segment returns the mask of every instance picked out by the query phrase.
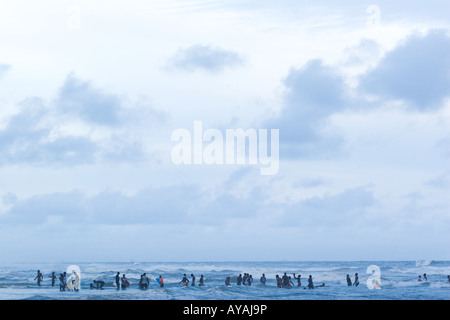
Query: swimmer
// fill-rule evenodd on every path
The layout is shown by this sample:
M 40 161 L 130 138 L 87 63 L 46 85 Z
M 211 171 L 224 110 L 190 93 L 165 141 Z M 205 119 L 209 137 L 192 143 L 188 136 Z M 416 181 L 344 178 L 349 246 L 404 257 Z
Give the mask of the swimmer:
M 280 288 L 282 287 L 282 281 L 281 276 L 280 278 L 277 274 L 276 277 L 276 279 L 277 287 Z
M 355 273 L 355 280 L 353 284 L 354 286 L 358 286 L 359 284 L 359 280 L 358 273 Z
M 312 277 L 313 276 L 309 275 L 308 282 L 308 289 L 314 289 L 314 287 Z
M 239 274 L 238 278 L 237 276 L 237 285 L 241 285 L 243 280 L 242 274 Z
M 128 280 L 127 279 L 125 274 L 124 273 L 121 279 L 121 286 L 123 290 L 130 286 L 130 284 Z
M 139 283 L 139 285 L 140 289 L 145 290 L 147 290 L 149 285 L 149 279 L 146 275 L 146 273 L 143 273 L 141 276 Z
M 41 272 L 39 271 L 41 270 L 37 270 L 37 275 L 34 280 L 38 280 L 37 281 L 38 286 L 40 286 L 41 281 L 43 281 L 43 276 Z
M 118 291 L 120 288 L 120 272 L 117 272 L 116 276 L 115 277 L 115 283 Z
M 160 274 L 159 279 L 159 281 L 160 287 L 164 287 L 164 282 L 162 277 Z
M 55 272 L 52 272 L 51 276 L 50 277 L 52 282 L 51 286 L 52 285 L 53 288 L 55 284 L 55 280 L 57 279 L 57 275 L 56 277 Z
M 424 282 L 425 281 L 427 281 L 427 276 L 425 272 L 423 275 Z
M 294 282 L 293 284 L 292 280 L 290 276 L 288 277 L 289 283 L 288 289 L 289 287 L 289 289 L 293 287 L 294 287 Z
M 199 286 L 205 286 L 204 281 L 204 277 L 205 276 L 201 275 L 199 281 Z
M 184 274 L 182 280 L 178 283 L 181 284 L 184 286 L 187 286 L 189 282 L 189 280 L 187 278 L 186 274 Z
M 266 280 L 265 273 L 264 275 L 263 273 L 260 279 L 260 281 L 264 286 L 266 282 Z
M 347 283 L 348 286 L 352 286 L 352 282 L 350 277 L 348 273 L 346 277 Z
M 67 273 L 65 272 L 63 272 L 63 279 L 64 291 L 67 286 Z
M 325 283 L 320 284 L 322 285 L 318 285 L 315 287 L 325 287 Z
M 62 273 L 61 272 L 59 279 L 60 291 L 65 291 L 65 275 Z
M 230 282 L 230 277 L 228 277 L 230 276 L 226 277 L 225 284 L 226 286 L 230 286 L 231 285 Z
M 422 282 L 422 278 L 420 274 L 418 277 L 418 282 Z
M 283 287 L 284 287 L 288 288 L 289 286 L 289 279 L 286 272 L 285 272 L 283 276 L 282 277 L 282 283 Z
M 93 280 L 93 285 L 91 282 L 90 287 L 92 289 L 98 289 L 103 290 L 103 286 L 105 285 L 105 282 L 100 280 Z
M 191 273 L 191 277 L 192 281 L 191 282 L 191 286 L 195 286 L 195 279 L 196 279 L 194 275 L 194 274 Z
M 251 286 L 251 285 L 253 281 L 252 275 L 249 275 L 247 278 L 247 285 L 250 286 Z
M 297 281 L 297 286 L 300 287 L 301 285 L 301 275 L 298 275 L 296 278 L 295 273 L 293 273 L 294 280 L 295 278 Z

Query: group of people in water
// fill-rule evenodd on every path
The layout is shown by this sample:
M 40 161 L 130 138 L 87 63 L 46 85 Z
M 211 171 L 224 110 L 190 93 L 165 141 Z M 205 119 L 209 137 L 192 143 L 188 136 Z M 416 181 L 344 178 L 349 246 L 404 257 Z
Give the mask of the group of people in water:
M 75 283 L 79 282 L 79 276 L 78 278 L 75 272 L 74 277 L 70 278 L 70 282 L 68 286 L 68 282 L 67 273 L 65 272 L 61 273 L 59 277 L 56 276 L 55 272 L 52 272 L 50 276 L 49 276 L 51 280 L 51 286 L 54 287 L 57 279 L 59 280 L 59 285 L 60 291 L 64 291 L 67 289 L 71 290 L 72 289 L 76 291 L 77 289 L 78 291 L 78 286 L 75 285 Z M 45 279 L 42 273 L 41 273 L 39 269 L 37 272 L 37 276 L 33 279 L 37 281 L 38 286 L 41 286 L 41 282 Z M 103 282 L 103 286 L 104 284 L 103 280 L 99 282 Z
M 79 283 L 79 278 L 76 273 L 68 278 L 66 272 L 61 273 L 58 278 L 53 271 L 49 277 L 51 280 L 51 286 L 54 287 L 57 279 L 59 280 L 59 285 L 60 291 L 73 290 L 77 291 L 79 289 L 79 285 L 77 287 L 77 282 Z M 285 272 L 280 278 L 279 274 L 275 276 L 277 288 L 287 288 L 289 289 L 295 286 L 300 287 L 302 286 L 302 280 L 301 275 L 292 274 L 292 277 Z M 117 290 L 129 288 L 130 284 L 125 274 L 120 275 L 118 271 L 114 279 Z M 237 286 L 251 286 L 253 282 L 253 275 L 246 273 L 237 275 L 236 282 Z M 183 274 L 182 280 L 177 284 L 184 286 L 196 286 L 196 279 L 195 275 L 191 273 L 191 280 L 189 280 L 186 274 Z M 146 273 L 143 273 L 140 277 L 138 287 L 143 290 L 147 290 L 150 285 L 150 280 Z M 347 286 L 356 286 L 360 285 L 358 273 L 355 273 L 354 281 L 352 281 L 349 274 L 346 275 Z M 90 285 L 90 289 L 96 289 L 103 290 L 106 282 L 102 280 L 94 280 Z M 308 276 L 306 288 L 313 289 L 316 287 L 324 287 L 325 283 L 315 286 L 311 275 Z M 34 279 L 39 287 L 41 283 L 45 278 L 39 269 L 37 275 Z M 155 279 L 161 288 L 164 287 L 164 280 L 160 274 L 159 277 Z M 426 273 L 418 276 L 418 282 L 428 281 Z M 267 279 L 264 272 L 260 278 L 260 283 L 265 286 Z M 198 286 L 205 286 L 204 282 L 205 280 L 203 275 L 200 275 Z M 227 276 L 225 280 L 225 286 L 231 286 L 231 277 Z M 447 278 L 450 284 L 450 274 Z M 296 280 L 297 284 L 295 285 L 293 280 Z
M 359 284 L 359 278 L 358 273 L 355 273 L 355 276 L 353 284 L 349 274 L 346 275 L 346 279 L 348 287 L 349 286 L 358 286 Z
M 423 279 L 421 275 L 418 276 L 418 282 L 427 281 L 428 281 L 426 273 L 423 274 Z M 450 283 L 450 276 L 448 276 L 449 281 Z
M 129 288 L 130 284 L 124 273 L 121 278 L 120 273 L 118 271 L 115 277 L 115 283 L 117 290 Z M 150 284 L 150 280 L 146 273 L 143 273 L 140 277 L 140 279 L 138 285 L 141 290 L 146 290 L 149 288 Z M 164 281 L 161 275 L 159 275 L 159 277 L 155 279 L 158 283 L 160 287 L 164 287 Z
M 182 280 L 178 283 L 181 284 L 183 285 L 181 286 L 188 286 L 190 281 L 188 279 L 186 274 L 184 274 Z M 198 286 L 205 286 L 204 281 L 204 277 L 202 274 L 199 279 L 199 282 Z M 191 273 L 191 286 L 195 286 L 195 283 L 196 279 L 195 275 Z
M 283 276 L 276 275 L 275 277 L 277 286 L 279 288 L 287 288 L 289 289 L 295 286 L 292 279 L 297 280 L 297 286 L 300 287 L 302 286 L 301 281 L 301 275 L 296 276 L 293 272 L 293 278 L 285 272 Z M 253 276 L 245 272 L 244 275 L 240 274 L 236 279 L 236 284 L 239 286 L 243 285 L 246 286 L 251 286 L 253 282 Z M 309 275 L 307 288 L 314 289 L 313 279 L 311 275 Z M 265 286 L 267 279 L 264 272 L 260 278 L 260 283 Z M 226 287 L 231 285 L 231 277 L 226 277 L 225 282 Z M 326 285 L 323 283 L 316 287 L 323 287 Z

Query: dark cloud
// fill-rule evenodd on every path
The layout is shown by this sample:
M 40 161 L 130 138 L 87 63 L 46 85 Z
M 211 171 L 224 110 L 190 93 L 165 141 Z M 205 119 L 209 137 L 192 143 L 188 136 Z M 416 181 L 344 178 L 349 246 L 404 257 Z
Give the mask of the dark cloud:
M 168 61 L 166 67 L 167 70 L 173 70 L 194 71 L 201 70 L 214 73 L 222 71 L 227 68 L 235 67 L 243 64 L 243 58 L 238 53 L 220 48 L 214 47 L 207 45 L 196 44 L 186 48 L 180 48 Z
M 403 43 L 385 55 L 375 68 L 361 77 L 360 82 L 359 89 L 365 92 L 377 95 L 383 98 L 394 99 L 401 99 L 409 102 L 411 106 L 420 110 L 426 110 L 439 107 L 442 99 L 450 95 L 450 38 L 447 30 L 433 30 L 424 36 L 415 35 L 411 36 Z

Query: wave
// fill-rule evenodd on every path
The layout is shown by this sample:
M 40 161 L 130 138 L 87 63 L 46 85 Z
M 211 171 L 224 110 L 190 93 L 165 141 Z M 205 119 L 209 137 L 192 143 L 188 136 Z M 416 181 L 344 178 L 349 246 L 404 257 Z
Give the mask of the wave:
M 427 260 L 416 260 L 415 263 L 416 267 L 421 267 L 436 266 L 447 266 L 449 265 L 449 261 L 428 260 Z
M 417 260 L 415 263 L 416 267 L 425 267 L 430 265 L 435 261 L 433 260 Z
M 57 300 L 55 299 L 50 297 L 38 295 L 36 295 L 22 299 L 25 300 Z

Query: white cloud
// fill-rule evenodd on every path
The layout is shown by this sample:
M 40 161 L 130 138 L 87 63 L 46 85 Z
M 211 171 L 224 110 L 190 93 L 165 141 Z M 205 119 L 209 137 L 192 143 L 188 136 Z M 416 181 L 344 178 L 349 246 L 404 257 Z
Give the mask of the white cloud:
M 180 48 L 168 61 L 166 67 L 167 70 L 173 70 L 194 71 L 201 70 L 213 73 L 217 73 L 226 69 L 242 65 L 244 61 L 242 57 L 238 53 L 209 45 L 196 44 L 186 48 Z

